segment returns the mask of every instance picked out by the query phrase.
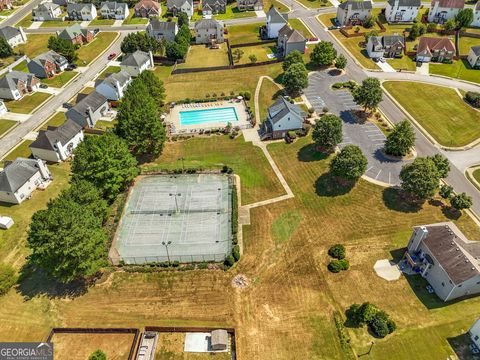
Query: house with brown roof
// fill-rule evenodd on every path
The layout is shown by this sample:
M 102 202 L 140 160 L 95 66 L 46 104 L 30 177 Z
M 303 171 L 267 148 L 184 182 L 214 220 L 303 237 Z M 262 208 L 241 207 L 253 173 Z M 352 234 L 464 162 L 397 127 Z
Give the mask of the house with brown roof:
M 456 49 L 454 43 L 448 38 L 443 38 L 421 37 L 418 45 L 417 46 L 417 51 L 416 60 L 420 62 L 450 62 L 454 59 Z
M 0 0 L 0 11 L 3 10 L 8 9 L 13 9 L 12 0 Z
M 402 35 L 394 34 L 395 35 L 373 36 L 369 36 L 368 41 L 366 47 L 369 57 L 374 59 L 383 57 L 388 58 L 402 57 L 405 46 L 404 38 Z
M 16 71 L 14 70 L 9 72 L 4 76 L 0 80 L 0 98 L 2 99 L 17 100 L 21 99 L 24 95 L 37 91 L 40 84 L 39 79 L 33 74 L 21 71 Z
M 151 0 L 142 0 L 136 4 L 134 8 L 135 13 L 135 17 L 147 18 L 159 16 L 161 15 L 161 6 L 158 2 Z
M 465 4 L 464 0 L 431 0 L 431 7 L 428 14 L 428 22 L 443 24 L 450 19 L 455 18 L 459 11 L 464 8 Z
M 277 51 L 284 57 L 288 55 L 291 51 L 295 50 L 299 51 L 304 54 L 307 40 L 298 30 L 292 29 L 289 25 L 285 25 L 278 33 L 277 46 Z
M 468 240 L 462 232 L 451 222 L 447 222 L 415 227 L 408 244 L 404 265 L 427 280 L 439 298 L 445 301 L 449 301 L 464 296 L 480 293 L 480 242 Z

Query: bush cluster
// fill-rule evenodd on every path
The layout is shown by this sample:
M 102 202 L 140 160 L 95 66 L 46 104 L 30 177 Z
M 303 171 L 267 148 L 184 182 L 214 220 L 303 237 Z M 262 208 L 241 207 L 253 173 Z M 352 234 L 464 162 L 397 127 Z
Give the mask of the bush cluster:
M 480 93 L 476 92 L 474 92 L 468 91 L 465 96 L 465 100 L 472 106 L 476 108 L 480 108 Z
M 391 319 L 387 313 L 381 310 L 371 303 L 366 302 L 362 304 L 353 304 L 346 312 L 347 319 L 354 326 L 360 327 L 366 324 L 375 335 L 382 338 L 395 331 L 396 329 L 396 323 Z
M 333 84 L 332 87 L 332 88 L 336 89 L 340 89 L 345 88 L 352 90 L 356 88 L 358 85 L 355 81 L 351 80 L 350 81 L 344 82 L 338 82 Z
M 328 252 L 329 256 L 340 260 L 345 258 L 346 252 L 345 247 L 341 244 L 336 244 L 329 248 Z
M 338 273 L 343 270 L 348 270 L 350 265 L 349 264 L 349 260 L 345 259 L 346 253 L 345 247 L 341 244 L 336 244 L 331 246 L 328 251 L 328 255 L 335 259 L 331 260 L 327 267 L 330 272 L 334 273 Z

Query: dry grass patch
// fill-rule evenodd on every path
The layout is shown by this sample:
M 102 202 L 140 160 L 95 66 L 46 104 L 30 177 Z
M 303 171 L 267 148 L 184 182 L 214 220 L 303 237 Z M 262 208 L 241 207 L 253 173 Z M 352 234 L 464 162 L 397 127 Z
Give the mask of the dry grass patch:
M 212 357 L 216 360 L 231 360 L 232 358 L 231 353 L 227 352 L 209 353 L 198 353 L 184 352 L 185 339 L 186 333 L 159 333 L 157 345 L 155 353 L 155 360 L 201 360 L 212 359 Z
M 194 45 L 190 46 L 189 50 L 186 57 L 186 62 L 178 65 L 178 68 L 197 68 L 206 67 L 227 66 L 229 65 L 227 45 L 226 43 L 221 43 L 219 49 L 212 49 L 204 45 Z

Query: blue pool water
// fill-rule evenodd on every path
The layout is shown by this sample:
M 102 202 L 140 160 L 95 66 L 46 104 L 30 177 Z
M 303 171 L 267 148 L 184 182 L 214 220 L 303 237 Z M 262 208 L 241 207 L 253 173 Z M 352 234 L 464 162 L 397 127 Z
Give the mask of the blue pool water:
M 229 122 L 231 123 L 239 121 L 234 107 L 227 107 L 225 108 L 221 108 L 203 109 L 188 111 L 180 111 L 179 115 L 180 117 L 180 125 L 196 125 L 210 123 L 222 123 L 226 124 Z

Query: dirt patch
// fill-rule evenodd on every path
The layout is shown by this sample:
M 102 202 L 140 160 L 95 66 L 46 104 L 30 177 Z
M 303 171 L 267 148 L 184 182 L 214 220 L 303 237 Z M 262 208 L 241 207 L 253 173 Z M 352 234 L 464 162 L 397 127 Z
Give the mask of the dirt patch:
M 232 280 L 232 286 L 235 288 L 239 289 L 243 289 L 249 286 L 250 282 L 250 281 L 246 276 L 242 274 L 237 274 Z

